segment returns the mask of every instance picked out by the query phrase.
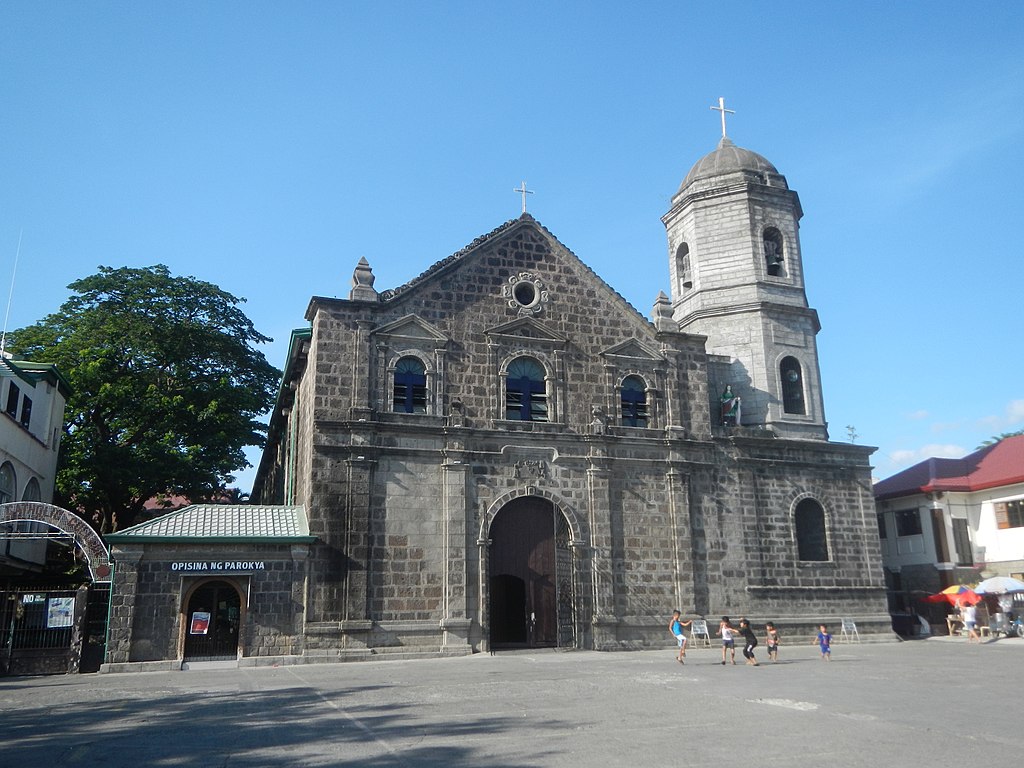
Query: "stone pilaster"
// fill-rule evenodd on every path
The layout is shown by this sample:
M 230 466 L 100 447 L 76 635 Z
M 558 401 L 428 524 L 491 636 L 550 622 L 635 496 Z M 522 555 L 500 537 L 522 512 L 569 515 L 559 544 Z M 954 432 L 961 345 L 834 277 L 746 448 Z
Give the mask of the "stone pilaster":
M 587 470 L 587 487 L 591 537 L 590 548 L 592 557 L 591 562 L 594 594 L 593 639 L 594 648 L 600 650 L 616 647 L 618 619 L 615 608 L 615 584 L 614 533 L 612 529 L 612 517 L 610 487 L 610 474 L 604 449 L 595 442 L 591 442 L 590 465 Z
M 344 611 L 341 626 L 343 647 L 365 648 L 372 623 L 369 618 L 369 573 L 370 544 L 369 540 L 371 491 L 375 461 L 363 455 L 350 458 L 346 463 L 348 477 L 346 507 L 348 512 L 346 520 L 344 552 L 347 560 L 347 570 L 344 586 Z
M 354 420 L 369 420 L 372 415 L 370 395 L 372 383 L 371 368 L 371 350 L 370 335 L 375 325 L 372 321 L 360 320 L 357 323 L 357 331 L 355 340 L 352 346 L 353 358 L 351 362 L 353 373 L 351 396 L 350 417 Z
M 111 552 L 114 563 L 108 631 L 105 660 L 107 664 L 127 663 L 130 659 L 132 632 L 138 586 L 138 570 L 143 552 L 142 547 L 115 547 Z
M 468 511 L 467 484 L 470 467 L 462 460 L 460 451 L 451 451 L 442 465 L 443 481 L 442 553 L 444 574 L 441 628 L 443 632 L 443 646 L 465 646 L 468 641 L 467 584 L 466 564 L 467 548 L 467 517 Z
M 694 587 L 695 579 L 690 520 L 689 477 L 676 465 L 672 465 L 668 472 L 669 504 L 669 515 L 673 553 L 673 567 L 675 582 L 676 604 L 681 612 L 693 614 L 700 613 L 697 609 Z

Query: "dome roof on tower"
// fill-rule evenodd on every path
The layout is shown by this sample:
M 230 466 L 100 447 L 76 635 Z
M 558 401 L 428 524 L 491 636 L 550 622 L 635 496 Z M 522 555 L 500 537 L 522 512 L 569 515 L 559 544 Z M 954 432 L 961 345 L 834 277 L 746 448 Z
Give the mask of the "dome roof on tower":
M 701 158 L 691 169 L 680 186 L 680 192 L 696 180 L 743 171 L 750 171 L 778 175 L 778 171 L 772 163 L 762 156 L 752 151 L 737 146 L 727 137 L 723 137 L 715 150 Z

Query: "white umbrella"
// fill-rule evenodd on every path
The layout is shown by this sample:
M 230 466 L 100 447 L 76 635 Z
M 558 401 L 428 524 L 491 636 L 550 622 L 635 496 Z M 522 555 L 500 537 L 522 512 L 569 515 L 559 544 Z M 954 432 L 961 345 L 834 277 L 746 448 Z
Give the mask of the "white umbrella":
M 983 581 L 973 589 L 978 594 L 1001 595 L 1020 592 L 1024 592 L 1024 581 L 1015 578 L 1004 576 L 996 576 Z
M 1004 612 L 1009 612 L 1012 608 L 1015 594 L 1024 592 L 1024 581 L 1005 576 L 997 576 L 982 581 L 974 590 L 977 594 L 998 596 L 999 608 Z

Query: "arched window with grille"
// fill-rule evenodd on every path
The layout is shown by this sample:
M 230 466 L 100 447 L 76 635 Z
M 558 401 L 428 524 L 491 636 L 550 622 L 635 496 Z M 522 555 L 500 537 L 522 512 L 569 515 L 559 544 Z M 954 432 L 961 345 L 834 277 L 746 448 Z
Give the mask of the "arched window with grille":
M 810 498 L 805 498 L 797 504 L 794 515 L 794 522 L 798 553 L 798 559 L 802 561 L 828 561 L 829 557 L 824 508 L 815 500 Z
M 527 357 L 520 357 L 510 363 L 506 372 L 505 389 L 505 418 L 509 420 L 535 421 L 542 422 L 548 421 L 548 409 L 544 368 L 534 359 Z
M 781 361 L 780 368 L 781 384 L 783 400 L 783 411 L 789 414 L 806 415 L 804 392 L 804 383 L 801 365 L 795 357 L 786 357 Z
M 623 380 L 620 392 L 622 420 L 622 426 L 647 428 L 649 424 L 649 418 L 646 387 L 644 380 L 638 376 L 630 375 Z
M 421 360 L 412 356 L 400 358 L 394 369 L 393 398 L 393 411 L 399 413 L 427 413 L 427 384 L 426 369 Z

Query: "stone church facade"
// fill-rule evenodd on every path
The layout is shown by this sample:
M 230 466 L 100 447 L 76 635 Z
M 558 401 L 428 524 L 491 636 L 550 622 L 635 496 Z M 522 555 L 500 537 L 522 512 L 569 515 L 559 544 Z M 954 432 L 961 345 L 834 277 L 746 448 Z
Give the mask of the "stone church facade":
M 254 503 L 303 506 L 311 534 L 295 654 L 314 659 L 362 658 L 372 654 L 463 654 L 505 647 L 553 646 L 604 650 L 666 646 L 668 614 L 676 607 L 689 617 L 748 616 L 754 624 L 770 619 L 790 634 L 853 617 L 862 635 L 889 632 L 869 462 L 871 448 L 828 441 L 817 355 L 818 314 L 806 302 L 798 230 L 800 200 L 769 161 L 725 139 L 686 176 L 666 216 L 672 296 L 659 295 L 648 320 L 529 214 L 507 222 L 398 288 L 378 291 L 365 258 L 356 266 L 348 299 L 313 297 L 306 312 L 309 327 L 293 333 L 280 394 L 253 492 Z

